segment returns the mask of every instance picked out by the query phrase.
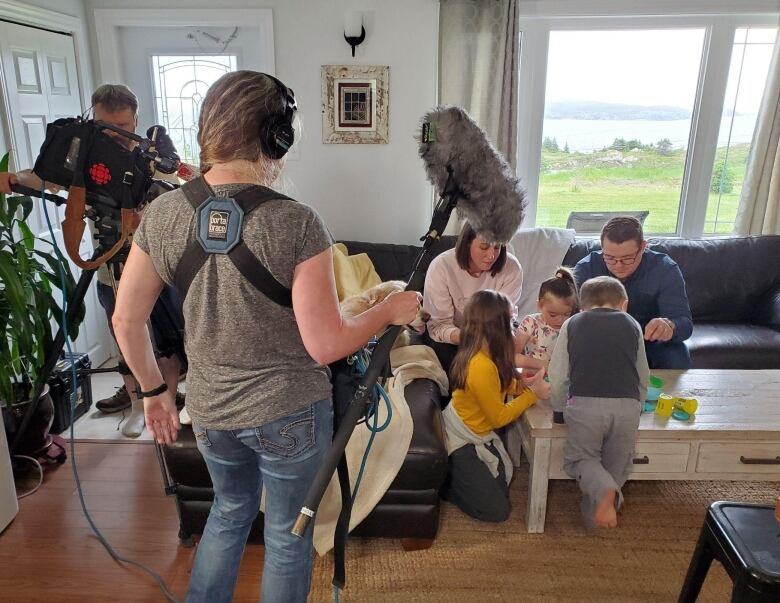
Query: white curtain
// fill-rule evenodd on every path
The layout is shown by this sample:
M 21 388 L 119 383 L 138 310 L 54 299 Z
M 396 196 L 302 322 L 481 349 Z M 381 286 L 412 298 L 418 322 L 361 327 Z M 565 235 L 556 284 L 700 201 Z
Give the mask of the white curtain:
M 778 35 L 770 67 L 769 74 L 756 125 L 734 229 L 735 234 L 744 235 L 757 235 L 780 234 L 780 35 Z
M 440 24 L 439 99 L 441 104 L 457 105 L 465 109 L 486 132 L 493 143 L 511 165 L 516 167 L 519 46 L 517 0 L 440 0 Z

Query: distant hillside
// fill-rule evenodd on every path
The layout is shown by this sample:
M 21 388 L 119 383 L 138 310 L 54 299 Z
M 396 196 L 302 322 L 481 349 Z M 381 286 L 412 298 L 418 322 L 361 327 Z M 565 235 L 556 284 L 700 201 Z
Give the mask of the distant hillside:
M 546 107 L 545 118 L 552 119 L 601 120 L 647 120 L 649 121 L 690 119 L 691 111 L 680 107 L 668 106 L 648 106 L 610 103 L 590 101 L 567 100 L 550 102 Z

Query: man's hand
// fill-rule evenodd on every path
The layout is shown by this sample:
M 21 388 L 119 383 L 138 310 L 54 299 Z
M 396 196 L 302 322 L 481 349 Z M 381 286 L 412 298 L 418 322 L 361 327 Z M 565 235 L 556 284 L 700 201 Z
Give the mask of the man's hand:
M 11 186 L 19 184 L 40 192 L 43 182 L 34 172 L 27 170 L 23 170 L 17 173 L 5 172 L 0 172 L 0 192 L 7 194 L 12 194 Z M 65 188 L 55 184 L 46 182 L 46 190 L 56 194 Z
M 11 186 L 19 183 L 19 179 L 15 173 L 7 172 L 0 172 L 0 192 L 8 195 L 12 194 Z
M 144 410 L 146 426 L 155 441 L 160 444 L 174 442 L 177 438 L 177 433 L 180 428 L 179 418 L 175 402 L 175 392 L 166 391 L 159 395 L 144 399 Z
M 658 341 L 665 342 L 670 340 L 674 333 L 674 324 L 669 319 L 663 318 L 654 318 L 647 323 L 644 333 L 644 340 L 651 342 Z

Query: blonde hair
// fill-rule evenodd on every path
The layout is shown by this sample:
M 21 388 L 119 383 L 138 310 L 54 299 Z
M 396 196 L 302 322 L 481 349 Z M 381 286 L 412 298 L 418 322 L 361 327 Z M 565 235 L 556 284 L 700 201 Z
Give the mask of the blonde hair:
M 618 280 L 613 277 L 607 276 L 599 276 L 587 280 L 582 286 L 580 290 L 580 300 L 582 307 L 586 310 L 594 307 L 603 306 L 609 306 L 616 307 L 628 299 L 624 285 Z
M 205 173 L 215 164 L 238 160 L 245 160 L 253 164 L 265 157 L 269 170 L 281 169 L 281 162 L 264 156 L 260 140 L 261 129 L 268 120 L 284 115 L 287 103 L 278 85 L 268 76 L 257 71 L 242 70 L 226 74 L 217 80 L 209 89 L 205 97 L 200 111 L 198 141 L 200 148 L 201 173 Z

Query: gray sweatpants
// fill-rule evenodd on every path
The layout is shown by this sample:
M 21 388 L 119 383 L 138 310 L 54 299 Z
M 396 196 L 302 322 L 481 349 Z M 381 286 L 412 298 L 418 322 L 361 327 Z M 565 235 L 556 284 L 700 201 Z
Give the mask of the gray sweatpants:
M 583 494 L 581 509 L 587 526 L 592 526 L 596 505 L 609 490 L 617 491 L 616 506 L 622 504 L 621 489 L 630 471 L 637 435 L 642 405 L 635 399 L 612 398 L 578 397 L 570 400 L 564 411 L 564 418 L 569 432 L 564 449 L 564 469 L 569 476 L 576 479 Z

